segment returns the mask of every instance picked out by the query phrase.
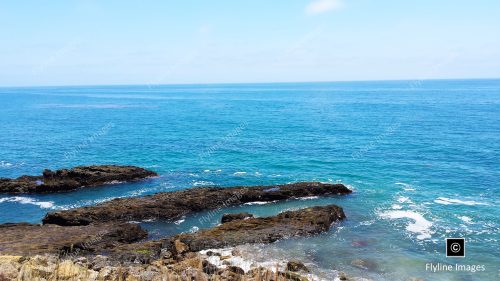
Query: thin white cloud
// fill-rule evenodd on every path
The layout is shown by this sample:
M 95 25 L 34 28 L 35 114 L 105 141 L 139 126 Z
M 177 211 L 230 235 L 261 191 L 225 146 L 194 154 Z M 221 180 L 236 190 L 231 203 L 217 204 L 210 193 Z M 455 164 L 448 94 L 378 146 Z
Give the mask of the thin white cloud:
M 319 14 L 333 10 L 339 9 L 342 5 L 342 4 L 341 0 L 313 0 L 312 2 L 307 5 L 305 10 L 306 14 L 311 15 Z

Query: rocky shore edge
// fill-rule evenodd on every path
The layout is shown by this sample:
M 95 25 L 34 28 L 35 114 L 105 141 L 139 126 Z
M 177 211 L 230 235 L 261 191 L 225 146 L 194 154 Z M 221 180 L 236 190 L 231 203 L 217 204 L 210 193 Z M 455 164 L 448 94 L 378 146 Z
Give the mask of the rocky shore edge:
M 221 224 L 211 228 L 189 233 L 183 233 L 158 240 L 145 240 L 148 234 L 137 224 L 129 221 L 160 220 L 172 221 L 191 213 L 255 202 L 271 202 L 315 196 L 347 195 L 352 191 L 342 184 L 330 184 L 315 182 L 300 182 L 289 184 L 266 186 L 215 187 L 193 188 L 179 191 L 158 193 L 150 196 L 117 199 L 93 206 L 48 213 L 43 220 L 43 225 L 21 223 L 0 225 L 0 281 L 9 280 L 265 280 L 293 280 L 297 281 L 314 280 L 307 268 L 298 261 L 291 260 L 286 266 L 265 267 L 255 264 L 244 269 L 231 261 L 242 259 L 236 253 L 224 254 L 223 250 L 240 245 L 272 243 L 281 239 L 312 236 L 328 231 L 335 223 L 344 219 L 345 215 L 341 207 L 335 205 L 319 206 L 284 212 L 271 217 L 256 217 L 250 213 L 225 214 L 220 218 Z
M 283 212 L 275 216 L 267 217 L 253 217 L 241 216 L 212 228 L 190 233 L 183 233 L 159 240 L 141 241 L 146 234 L 138 225 L 129 223 L 112 225 L 106 224 L 98 224 L 86 226 L 71 226 L 16 224 L 0 225 L 0 230 L 3 234 L 0 238 L 0 262 L 0 280 L 68 280 L 275 280 L 289 280 L 302 281 L 309 280 L 307 276 L 308 269 L 298 261 L 290 261 L 286 268 L 265 268 L 258 265 L 243 269 L 230 261 L 239 253 L 233 252 L 231 256 L 222 255 L 220 251 L 214 250 L 238 245 L 258 243 L 271 243 L 280 239 L 316 235 L 329 230 L 334 223 L 346 218 L 342 208 L 335 205 L 328 205 Z
M 106 165 L 94 165 L 90 166 L 80 166 L 69 169 L 62 169 L 54 171 L 47 169 L 44 170 L 41 176 L 34 176 L 24 175 L 14 179 L 4 178 L 0 178 L 0 193 L 22 194 L 23 193 L 44 193 L 63 192 L 75 190 L 84 187 L 94 187 L 114 182 L 125 182 L 134 181 L 151 177 L 158 176 L 158 174 L 140 167 L 132 166 Z

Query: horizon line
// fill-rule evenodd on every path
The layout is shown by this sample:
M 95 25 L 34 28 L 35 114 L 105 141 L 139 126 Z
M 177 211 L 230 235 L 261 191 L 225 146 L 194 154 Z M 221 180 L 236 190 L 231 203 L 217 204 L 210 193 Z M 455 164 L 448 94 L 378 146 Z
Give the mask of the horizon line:
M 143 86 L 151 88 L 165 86 L 193 86 L 208 85 L 206 86 L 215 85 L 254 85 L 277 84 L 297 84 L 320 83 L 339 83 L 362 82 L 393 82 L 416 81 L 446 81 L 469 80 L 500 80 L 500 77 L 486 77 L 482 78 L 430 78 L 408 79 L 376 79 L 354 80 L 309 81 L 285 81 L 263 82 L 219 82 L 197 83 L 176 83 L 154 84 L 144 83 L 122 84 L 83 84 L 49 85 L 40 85 L 18 86 L 0 86 L 0 89 L 13 88 L 41 88 L 86 87 L 108 87 L 131 86 Z

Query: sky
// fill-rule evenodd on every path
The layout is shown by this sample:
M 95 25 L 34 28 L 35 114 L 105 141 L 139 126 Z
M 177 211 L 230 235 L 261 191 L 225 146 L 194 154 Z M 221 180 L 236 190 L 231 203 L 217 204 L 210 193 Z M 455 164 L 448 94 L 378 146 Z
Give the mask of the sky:
M 0 5 L 0 86 L 95 85 L 131 84 L 238 83 L 373 80 L 479 78 L 500 78 L 500 1 L 494 0 L 417 0 L 411 1 L 391 0 L 260 0 L 238 1 L 231 0 L 135 1 L 122 0 L 94 1 L 59 0 L 45 1 L 1 0 Z

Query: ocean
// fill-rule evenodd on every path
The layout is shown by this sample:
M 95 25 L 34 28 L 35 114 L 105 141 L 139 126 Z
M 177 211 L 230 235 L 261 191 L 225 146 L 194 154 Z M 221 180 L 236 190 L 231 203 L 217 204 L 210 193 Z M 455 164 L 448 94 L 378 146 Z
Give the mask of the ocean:
M 15 177 L 25 174 L 40 174 L 44 168 L 54 169 L 93 164 L 137 165 L 158 172 L 161 177 L 133 183 L 113 183 L 105 187 L 89 188 L 67 193 L 36 195 L 0 195 L 0 223 L 15 222 L 39 223 L 46 212 L 96 204 L 113 198 L 138 196 L 199 186 L 266 185 L 302 181 L 342 182 L 355 192 L 345 197 L 320 198 L 222 208 L 216 212 L 196 214 L 174 223 L 140 222 L 151 232 L 150 239 L 217 225 L 223 212 L 249 211 L 259 216 L 275 215 L 281 211 L 316 205 L 337 204 L 344 208 L 347 219 L 324 234 L 315 237 L 287 239 L 270 245 L 246 246 L 255 260 L 267 261 L 294 258 L 304 261 L 320 279 L 329 280 L 339 271 L 376 280 L 407 280 L 414 278 L 433 280 L 498 280 L 500 260 L 500 201 L 498 196 L 500 179 L 500 80 L 423 80 L 412 81 L 246 84 L 106 86 L 0 88 L 0 177 Z M 484 265 L 484 271 L 432 272 L 426 269 L 426 263 Z M 465 258 L 445 257 L 445 238 L 465 237 Z M 364 260 L 364 268 L 359 266 L 359 259 Z

